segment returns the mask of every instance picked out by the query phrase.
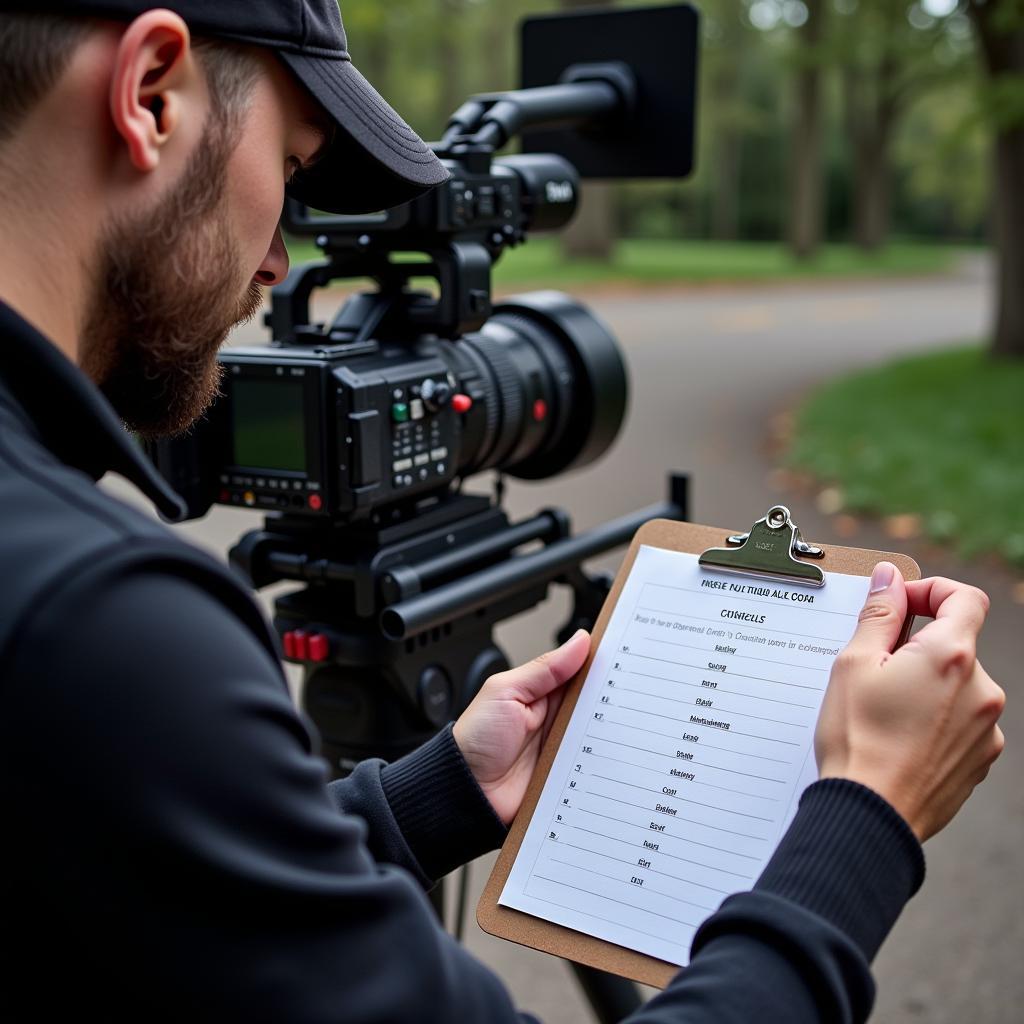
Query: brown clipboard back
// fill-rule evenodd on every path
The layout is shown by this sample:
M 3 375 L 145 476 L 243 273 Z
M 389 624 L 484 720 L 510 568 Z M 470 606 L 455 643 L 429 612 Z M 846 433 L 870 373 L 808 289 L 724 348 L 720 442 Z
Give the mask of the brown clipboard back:
M 477 921 L 485 932 L 585 965 L 659 988 L 664 988 L 680 968 L 676 965 L 498 904 L 499 899 L 521 845 L 557 751 L 610 618 L 641 545 L 697 554 L 721 544 L 736 531 L 657 518 L 643 525 L 634 536 L 593 630 L 590 655 L 575 678 L 571 681 L 520 808 L 477 905 Z M 827 572 L 868 576 L 877 562 L 885 559 L 895 564 L 907 580 L 921 579 L 920 567 L 912 558 L 898 553 L 819 544 L 825 553 L 820 566 Z

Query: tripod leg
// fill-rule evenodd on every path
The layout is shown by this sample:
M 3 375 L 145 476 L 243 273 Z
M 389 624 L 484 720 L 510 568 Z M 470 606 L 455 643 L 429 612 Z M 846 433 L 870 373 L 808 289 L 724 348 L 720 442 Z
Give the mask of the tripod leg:
M 444 879 L 440 879 L 427 894 L 429 899 L 443 928 L 445 924 L 445 884 Z
M 571 966 L 599 1024 L 617 1024 L 639 1008 L 643 1001 L 639 991 L 633 982 L 584 965 L 573 963 Z
M 463 938 L 465 918 L 467 907 L 471 862 L 466 864 L 459 869 L 459 875 L 458 900 L 455 912 L 454 936 L 457 941 L 461 942 Z

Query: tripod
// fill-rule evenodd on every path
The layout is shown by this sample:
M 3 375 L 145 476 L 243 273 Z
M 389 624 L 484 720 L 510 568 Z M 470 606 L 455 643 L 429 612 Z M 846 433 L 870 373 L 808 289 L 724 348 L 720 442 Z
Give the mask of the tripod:
M 327 526 L 285 516 L 243 536 L 229 557 L 257 588 L 285 579 L 305 583 L 306 587 L 276 599 L 274 620 L 287 660 L 303 665 L 302 706 L 318 727 L 333 778 L 342 777 L 367 757 L 394 759 L 414 749 L 461 713 L 488 677 L 509 667 L 509 660 L 492 639 L 495 624 L 537 606 L 553 583 L 571 588 L 573 610 L 555 638 L 561 644 L 579 628 L 592 629 L 612 582 L 607 574 L 589 574 L 582 569 L 583 561 L 628 542 L 638 527 L 652 518 L 687 519 L 688 477 L 671 473 L 668 500 L 572 537 L 568 516 L 558 508 L 512 524 L 500 504 L 501 487 L 495 497 L 450 493 L 414 516 L 378 513 L 365 525 Z M 575 963 L 572 967 L 600 1023 L 612 1024 L 636 1009 L 642 1001 L 633 983 Z M 430 893 L 433 905 L 444 923 L 445 890 L 441 883 Z M 453 931 L 460 936 L 465 910 L 465 873 Z M 540 543 L 539 549 L 517 554 L 518 547 Z

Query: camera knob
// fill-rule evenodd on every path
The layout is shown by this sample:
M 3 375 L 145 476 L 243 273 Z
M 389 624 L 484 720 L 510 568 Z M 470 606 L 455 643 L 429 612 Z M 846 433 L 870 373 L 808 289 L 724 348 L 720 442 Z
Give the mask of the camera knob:
M 452 393 L 452 388 L 447 382 L 428 379 L 422 384 L 420 394 L 426 408 L 431 412 L 435 412 L 448 403 Z

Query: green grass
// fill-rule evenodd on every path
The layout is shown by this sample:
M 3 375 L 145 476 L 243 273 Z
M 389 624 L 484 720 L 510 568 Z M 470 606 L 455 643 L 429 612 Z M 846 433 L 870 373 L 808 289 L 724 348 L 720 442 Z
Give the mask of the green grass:
M 920 515 L 925 533 L 932 539 L 953 544 L 964 557 L 993 552 L 1024 569 L 1024 362 L 992 361 L 980 347 L 969 347 L 906 359 L 834 381 L 812 396 L 798 412 L 789 457 L 791 464 L 839 487 L 846 510 L 858 514 L 883 515 L 908 513 Z
M 627 239 L 618 243 L 612 264 L 564 260 L 557 237 L 536 238 L 505 254 L 495 269 L 495 285 L 500 288 L 528 286 L 567 287 L 625 282 L 632 285 L 788 280 L 811 278 L 933 273 L 948 270 L 963 249 L 932 244 L 907 242 L 895 243 L 870 256 L 848 245 L 826 245 L 816 260 L 805 263 L 794 260 L 783 245 L 774 243 Z M 294 263 L 320 256 L 310 243 L 288 243 Z
M 832 276 L 935 272 L 947 269 L 952 261 L 949 250 L 918 244 L 893 245 L 870 257 L 849 246 L 826 246 L 817 260 L 805 264 L 794 260 L 783 245 L 766 243 L 735 243 L 630 239 L 619 242 L 612 265 L 579 261 L 565 262 L 556 239 L 535 240 L 508 254 L 496 268 L 497 283 L 517 284 L 553 280 L 570 284 L 602 283 L 613 280 L 644 284 L 649 283 L 743 281 Z

